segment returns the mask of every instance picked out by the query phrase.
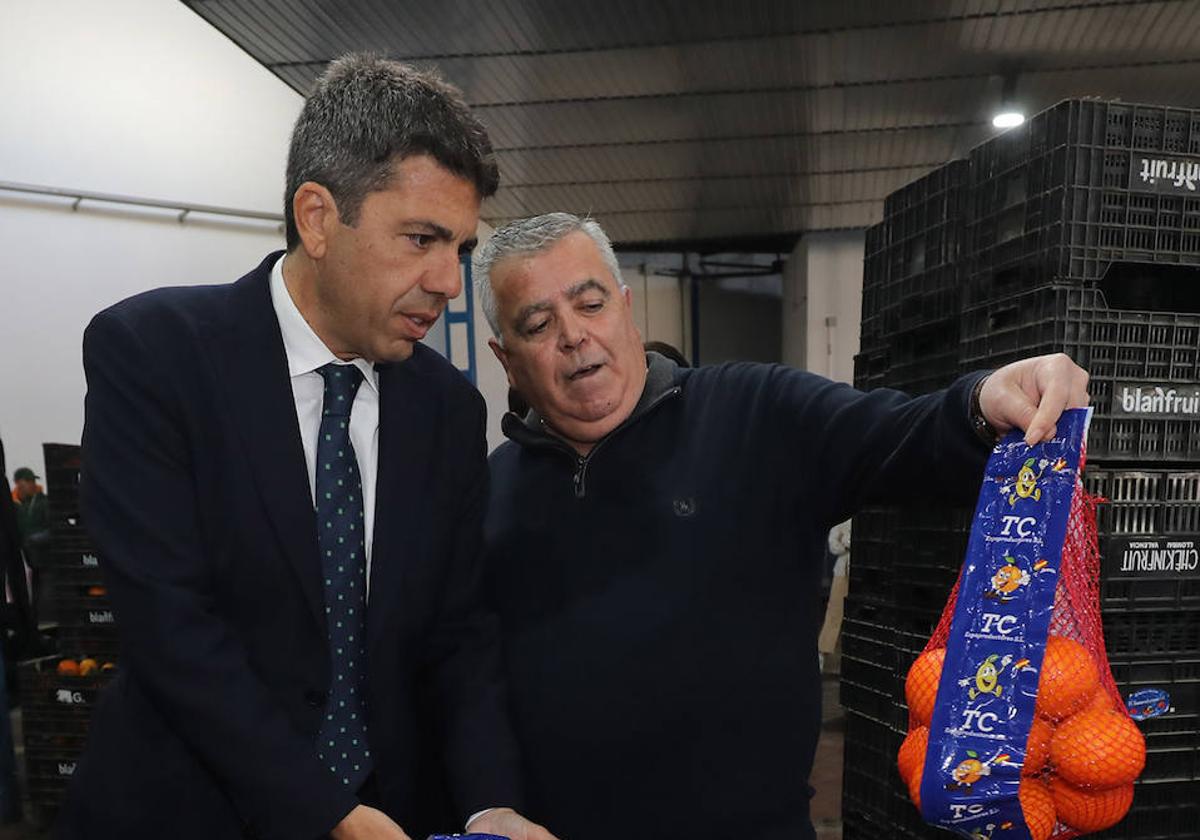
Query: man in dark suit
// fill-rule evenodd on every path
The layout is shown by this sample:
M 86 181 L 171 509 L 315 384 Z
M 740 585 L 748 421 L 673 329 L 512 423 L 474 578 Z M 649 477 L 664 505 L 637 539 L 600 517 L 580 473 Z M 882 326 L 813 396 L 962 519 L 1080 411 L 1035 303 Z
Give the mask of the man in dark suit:
M 454 89 L 437 78 L 379 58 L 352 56 L 333 62 L 307 102 L 292 133 L 285 204 L 288 246 L 232 285 L 157 290 L 124 301 L 96 316 L 85 334 L 86 410 L 81 511 L 102 556 L 122 635 L 120 674 L 99 705 L 61 824 L 66 836 L 142 838 L 407 838 L 419 821 L 417 804 L 435 769 L 417 759 L 424 742 L 436 747 L 457 810 L 470 829 L 535 840 L 552 836 L 511 809 L 521 802 L 514 743 L 507 724 L 492 620 L 478 604 L 480 526 L 486 483 L 483 400 L 450 364 L 418 343 L 460 287 L 459 257 L 473 246 L 480 200 L 494 192 L 498 178 L 487 134 Z

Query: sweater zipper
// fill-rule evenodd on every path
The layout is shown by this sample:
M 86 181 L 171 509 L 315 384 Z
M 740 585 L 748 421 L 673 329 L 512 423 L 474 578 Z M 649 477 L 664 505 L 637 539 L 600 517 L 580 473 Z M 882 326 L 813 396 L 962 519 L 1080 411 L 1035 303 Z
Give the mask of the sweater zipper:
M 637 419 L 646 416 L 665 400 L 678 394 L 682 389 L 678 386 L 674 386 L 651 402 L 636 418 L 629 418 L 617 427 L 594 446 L 586 456 L 575 456 L 576 460 L 575 470 L 573 478 L 574 491 L 576 499 L 586 497 L 586 475 L 587 467 L 598 450 L 609 440 Z

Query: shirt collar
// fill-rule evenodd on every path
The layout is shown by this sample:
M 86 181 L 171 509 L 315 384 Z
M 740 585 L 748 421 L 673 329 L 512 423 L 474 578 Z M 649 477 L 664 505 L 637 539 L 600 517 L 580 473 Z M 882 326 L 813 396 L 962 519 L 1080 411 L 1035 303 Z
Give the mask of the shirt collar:
M 270 290 L 273 306 L 280 328 L 289 370 L 289 376 L 294 377 L 315 371 L 329 363 L 348 364 L 335 356 L 313 330 L 300 312 L 286 286 L 282 272 L 283 256 L 272 267 L 270 278 Z M 373 365 L 364 359 L 357 358 L 348 362 L 359 368 L 365 382 L 378 392 L 378 375 Z

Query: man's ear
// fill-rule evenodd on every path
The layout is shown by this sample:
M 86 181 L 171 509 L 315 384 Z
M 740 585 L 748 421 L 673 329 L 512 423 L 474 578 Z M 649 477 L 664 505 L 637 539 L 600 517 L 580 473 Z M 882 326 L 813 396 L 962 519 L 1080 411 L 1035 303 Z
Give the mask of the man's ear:
M 505 370 L 509 384 L 515 388 L 517 387 L 514 381 L 511 369 L 509 365 L 508 354 L 504 347 L 494 337 L 488 340 L 488 344 L 494 354 Z
M 326 255 L 330 233 L 333 225 L 339 222 L 337 207 L 332 195 L 327 188 L 315 182 L 308 181 L 299 185 L 292 198 L 293 215 L 302 246 L 309 257 L 314 260 L 322 259 Z

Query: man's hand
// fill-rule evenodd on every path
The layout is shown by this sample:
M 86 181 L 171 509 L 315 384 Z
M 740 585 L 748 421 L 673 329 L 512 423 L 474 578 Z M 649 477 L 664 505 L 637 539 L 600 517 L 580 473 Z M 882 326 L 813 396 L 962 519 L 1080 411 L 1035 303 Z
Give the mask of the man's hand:
M 980 410 L 984 417 L 1001 435 L 1015 427 L 1025 430 L 1025 441 L 1030 446 L 1054 437 L 1058 417 L 1066 409 L 1086 406 L 1089 400 L 1087 392 L 1088 374 L 1062 353 L 1021 360 L 1002 367 L 989 376 L 979 395 Z
M 329 833 L 333 840 L 411 840 L 406 833 L 382 811 L 359 804 Z
M 487 833 L 507 837 L 511 840 L 558 840 L 547 829 L 528 820 L 510 808 L 495 808 L 486 812 L 469 823 L 466 830 L 475 833 Z

